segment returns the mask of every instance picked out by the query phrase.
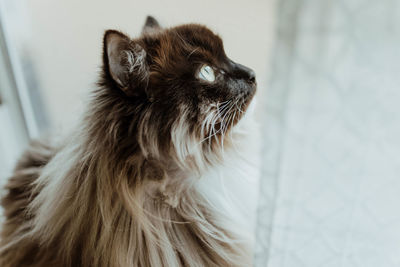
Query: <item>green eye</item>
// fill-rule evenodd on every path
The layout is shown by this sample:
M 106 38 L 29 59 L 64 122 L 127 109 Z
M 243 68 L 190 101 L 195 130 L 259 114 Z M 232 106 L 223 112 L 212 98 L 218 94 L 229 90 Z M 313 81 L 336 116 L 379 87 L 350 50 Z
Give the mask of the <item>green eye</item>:
M 200 79 L 210 82 L 214 82 L 215 80 L 215 76 L 214 71 L 211 67 L 207 65 L 203 65 L 200 69 L 199 73 L 198 75 Z

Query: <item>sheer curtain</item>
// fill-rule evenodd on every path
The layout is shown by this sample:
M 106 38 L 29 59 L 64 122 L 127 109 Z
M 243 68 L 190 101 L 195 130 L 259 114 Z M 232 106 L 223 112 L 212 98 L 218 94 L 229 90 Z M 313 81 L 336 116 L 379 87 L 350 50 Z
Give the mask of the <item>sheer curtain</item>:
M 348 267 L 353 266 L 370 267 L 383 267 L 400 266 L 400 54 L 400 2 L 396 0 L 369 1 L 365 0 L 279 0 L 277 9 L 277 40 L 274 55 L 272 77 L 266 96 L 263 157 L 264 164 L 258 218 L 256 266 L 280 267 L 321 266 Z

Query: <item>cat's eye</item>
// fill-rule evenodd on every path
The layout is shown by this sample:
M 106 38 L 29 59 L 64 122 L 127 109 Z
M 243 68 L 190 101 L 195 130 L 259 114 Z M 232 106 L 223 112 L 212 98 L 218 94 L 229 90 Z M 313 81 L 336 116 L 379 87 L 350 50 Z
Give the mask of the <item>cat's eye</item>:
M 215 76 L 214 71 L 211 67 L 207 65 L 203 65 L 200 69 L 198 75 L 199 78 L 206 81 L 210 82 L 214 82 L 215 80 Z

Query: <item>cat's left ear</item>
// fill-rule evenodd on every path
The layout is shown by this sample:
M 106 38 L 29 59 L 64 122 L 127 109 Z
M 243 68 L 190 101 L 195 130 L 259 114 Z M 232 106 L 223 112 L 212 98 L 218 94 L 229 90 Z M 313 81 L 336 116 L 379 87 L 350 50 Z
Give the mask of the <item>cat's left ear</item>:
M 161 27 L 159 23 L 155 18 L 151 16 L 147 16 L 145 23 L 142 29 L 142 34 L 151 34 L 159 31 L 160 29 L 161 31 Z
M 103 55 L 104 63 L 104 70 L 115 83 L 126 95 L 131 96 L 139 95 L 145 91 L 149 80 L 149 68 L 145 58 L 147 54 L 144 48 L 119 31 L 111 30 L 107 30 L 104 36 L 104 57 Z

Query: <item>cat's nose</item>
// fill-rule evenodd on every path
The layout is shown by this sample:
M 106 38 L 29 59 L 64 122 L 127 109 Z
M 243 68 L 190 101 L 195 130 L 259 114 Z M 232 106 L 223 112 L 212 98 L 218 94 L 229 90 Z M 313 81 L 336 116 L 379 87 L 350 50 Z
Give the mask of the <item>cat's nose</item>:
M 243 65 L 237 63 L 233 63 L 233 74 L 237 79 L 241 79 L 245 80 L 250 83 L 255 83 L 256 81 L 256 77 L 255 72 L 251 69 Z

